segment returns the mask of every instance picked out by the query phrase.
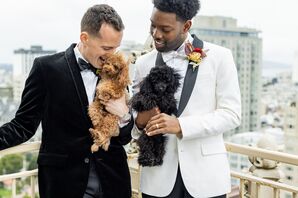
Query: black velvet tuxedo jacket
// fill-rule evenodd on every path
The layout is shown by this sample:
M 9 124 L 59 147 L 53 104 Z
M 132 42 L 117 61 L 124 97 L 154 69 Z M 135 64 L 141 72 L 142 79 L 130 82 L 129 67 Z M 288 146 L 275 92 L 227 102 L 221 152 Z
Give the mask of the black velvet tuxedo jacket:
M 127 144 L 131 139 L 131 131 L 133 124 L 133 120 L 126 126 L 120 129 L 120 136 L 111 138 L 111 144 L 107 152 L 100 149 L 99 151 L 93 154 L 90 153 L 90 148 L 92 144 L 92 140 L 88 129 L 93 126 L 87 113 L 88 101 L 80 71 L 76 61 L 73 49 L 76 44 L 72 44 L 65 52 L 58 53 L 53 55 L 36 58 L 31 71 L 26 82 L 22 97 L 22 101 L 14 119 L 0 128 L 0 149 L 4 149 L 24 142 L 31 138 L 35 133 L 40 121 L 42 124 L 42 141 L 38 159 L 38 169 L 39 189 L 41 198 L 82 198 L 87 185 L 89 171 L 90 159 L 94 158 L 96 166 L 104 193 L 104 198 L 130 198 L 131 194 L 131 188 L 129 171 L 126 159 L 127 157 L 122 145 Z

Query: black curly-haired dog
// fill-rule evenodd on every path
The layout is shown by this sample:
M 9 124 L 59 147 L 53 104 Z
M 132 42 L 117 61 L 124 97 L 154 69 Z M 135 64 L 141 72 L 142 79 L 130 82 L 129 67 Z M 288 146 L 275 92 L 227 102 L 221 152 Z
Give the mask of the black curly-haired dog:
M 177 115 L 177 106 L 176 101 L 174 95 L 180 85 L 179 81 L 182 77 L 172 68 L 165 65 L 161 66 L 157 66 L 152 68 L 147 76 L 139 83 L 140 91 L 132 97 L 131 101 L 131 105 L 134 110 L 138 112 L 146 111 L 158 107 L 161 113 L 165 113 L 169 115 Z M 139 153 L 138 162 L 141 166 L 155 166 L 163 164 L 163 159 L 165 152 L 166 137 L 162 135 L 157 135 L 149 137 L 144 132 L 137 141 L 137 143 L 140 149 Z

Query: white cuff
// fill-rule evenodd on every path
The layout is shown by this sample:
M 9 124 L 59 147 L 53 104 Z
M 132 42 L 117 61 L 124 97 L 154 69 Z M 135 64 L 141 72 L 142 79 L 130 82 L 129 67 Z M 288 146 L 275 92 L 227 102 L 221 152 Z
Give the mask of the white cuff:
M 131 134 L 133 139 L 138 139 L 143 132 L 143 130 L 137 129 L 139 128 L 135 125 L 137 124 L 134 124 Z

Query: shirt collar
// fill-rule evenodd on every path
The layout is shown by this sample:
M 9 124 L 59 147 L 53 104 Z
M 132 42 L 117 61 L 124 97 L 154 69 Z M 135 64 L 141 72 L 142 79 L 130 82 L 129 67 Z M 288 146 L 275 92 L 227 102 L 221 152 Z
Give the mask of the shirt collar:
M 193 42 L 193 38 L 189 32 L 187 36 L 187 37 L 180 47 L 176 50 L 174 50 L 167 52 L 162 52 L 162 56 L 165 63 L 166 63 L 172 59 L 175 58 L 180 58 L 184 59 L 186 56 L 184 48 L 185 50 L 185 43 L 188 42 L 192 43 Z
M 76 45 L 74 49 L 74 53 L 76 58 L 77 63 L 79 58 L 80 58 L 87 62 L 88 64 L 88 62 L 82 55 L 78 48 L 78 45 Z

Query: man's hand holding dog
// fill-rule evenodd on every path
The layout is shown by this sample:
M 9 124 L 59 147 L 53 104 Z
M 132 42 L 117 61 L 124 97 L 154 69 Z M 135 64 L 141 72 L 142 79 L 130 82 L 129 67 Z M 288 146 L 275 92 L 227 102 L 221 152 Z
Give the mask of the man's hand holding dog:
M 175 134 L 180 138 L 182 137 L 182 133 L 179 121 L 176 117 L 168 115 L 164 113 L 160 113 L 160 114 L 153 116 L 148 122 L 146 126 L 145 130 L 148 136 L 153 136 L 159 134 Z
M 154 108 L 150 110 L 146 111 L 138 112 L 137 116 L 135 120 L 135 123 L 138 128 L 141 129 L 145 128 L 149 120 L 154 116 L 159 114 L 160 112 L 160 111 L 157 106 L 156 108 Z
M 105 105 L 105 109 L 110 113 L 119 116 L 120 118 L 122 117 L 129 112 L 129 109 L 126 103 L 126 98 L 124 94 L 121 98 L 113 100 L 114 99 L 111 99 L 107 101 L 101 101 L 101 103 Z

